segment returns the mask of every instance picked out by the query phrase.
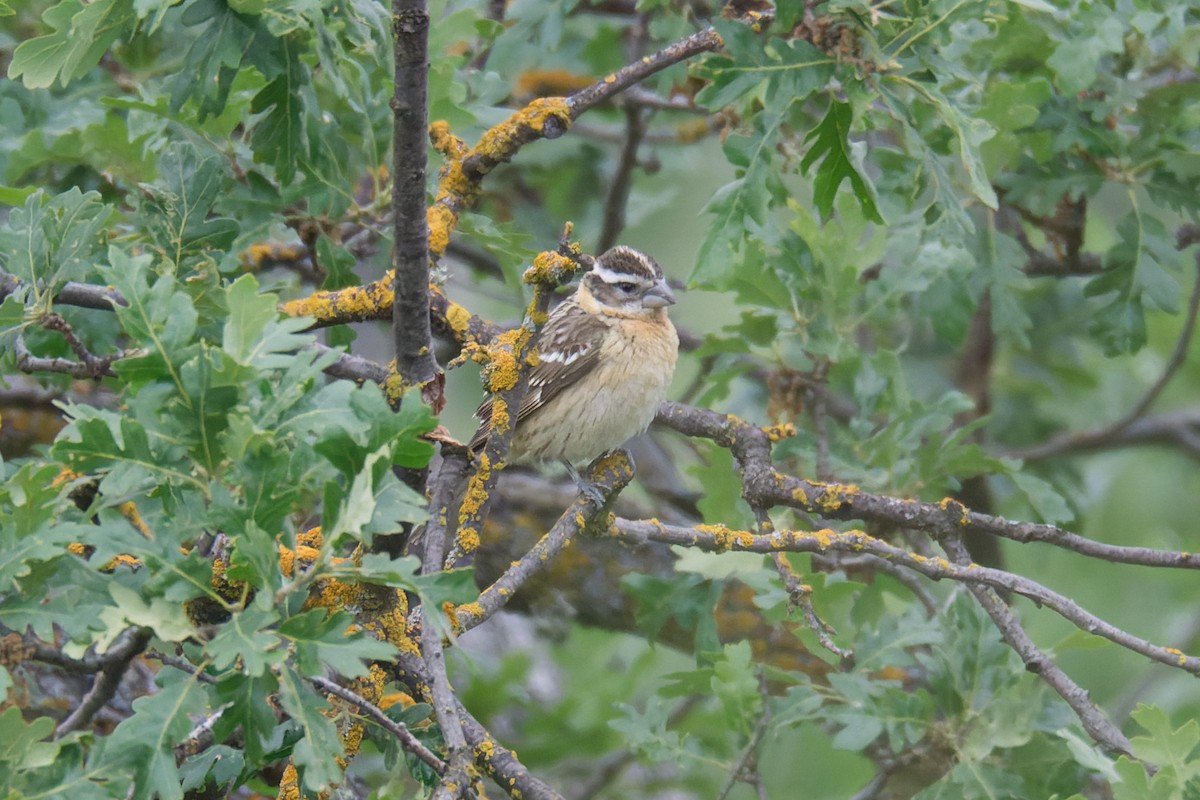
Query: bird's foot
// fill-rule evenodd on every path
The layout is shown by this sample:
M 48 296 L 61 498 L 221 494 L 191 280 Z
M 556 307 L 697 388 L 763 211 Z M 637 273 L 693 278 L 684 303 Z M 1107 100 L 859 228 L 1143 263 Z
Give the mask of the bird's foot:
M 562 463 L 579 490 L 585 494 L 594 501 L 597 507 L 602 507 L 606 501 L 604 496 L 597 487 L 586 481 L 570 462 L 563 459 Z

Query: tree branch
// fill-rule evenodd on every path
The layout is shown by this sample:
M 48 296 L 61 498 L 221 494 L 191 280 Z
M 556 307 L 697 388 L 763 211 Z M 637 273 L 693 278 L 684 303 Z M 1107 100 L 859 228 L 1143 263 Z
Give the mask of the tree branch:
M 601 493 L 605 501 L 602 506 L 586 493 L 581 492 L 548 532 L 516 562 L 480 594 L 476 601 L 458 606 L 455 611 L 458 628 L 464 632 L 480 624 L 506 605 L 516 591 L 534 576 L 548 567 L 553 559 L 608 506 L 611 501 L 633 478 L 633 467 L 624 451 L 617 451 L 599 459 L 592 467 L 588 482 Z
M 500 745 L 490 733 L 455 697 L 457 712 L 466 741 L 472 746 L 477 765 L 512 797 L 527 800 L 563 800 L 559 794 L 535 776 L 523 765 L 512 751 Z M 428 691 L 432 680 L 424 661 L 418 654 L 400 651 L 393 667 L 396 678 L 411 688 L 415 695 L 428 698 Z
M 410 752 L 440 775 L 445 773 L 447 764 L 418 740 L 406 726 L 393 720 L 378 706 L 370 702 L 357 693 L 333 681 L 321 676 L 313 676 L 308 679 L 313 686 L 320 690 L 336 696 L 358 707 L 362 713 L 369 717 L 396 738 L 404 750 Z
M 637 542 L 647 540 L 717 552 L 732 551 L 761 553 L 792 552 L 824 553 L 834 551 L 871 554 L 907 568 L 934 580 L 946 579 L 1008 591 L 1025 597 L 1054 611 L 1084 631 L 1097 635 L 1157 662 L 1200 676 L 1200 657 L 1188 655 L 1175 648 L 1160 646 L 1135 636 L 1088 612 L 1072 600 L 1030 579 L 1003 570 L 979 566 L 973 563 L 959 564 L 915 554 L 858 530 L 836 531 L 826 529 L 812 532 L 778 531 L 767 536 L 715 526 L 688 528 L 668 525 L 655 521 L 638 521 L 618 519 L 609 533 Z M 960 535 L 956 531 L 943 538 Z
M 1087 691 L 1078 686 L 1051 658 L 1038 648 L 1022 627 L 1011 610 L 992 588 L 970 583 L 966 586 L 995 624 L 1004 640 L 1021 658 L 1027 669 L 1042 678 L 1071 707 L 1089 735 L 1113 755 L 1132 755 L 1132 747 L 1127 737 L 1109 721 L 1102 711 L 1092 702 Z M 960 539 L 955 536 L 942 541 L 945 551 L 957 565 L 970 567 L 970 557 Z
M 576 119 L 585 111 L 623 91 L 653 74 L 700 53 L 714 51 L 723 46 L 723 41 L 714 28 L 709 27 L 670 45 L 652 56 L 645 57 L 621 69 L 590 86 L 567 97 L 567 105 L 572 120 Z
M 434 355 L 429 314 L 429 235 L 425 202 L 426 174 L 428 44 L 429 16 L 424 0 L 393 0 L 395 82 L 392 106 L 394 117 L 392 186 L 394 290 L 392 316 L 396 369 L 401 386 L 387 393 L 395 405 L 404 387 L 420 386 L 424 400 L 439 414 L 444 404 L 444 383 Z
M 656 421 L 689 436 L 709 439 L 732 451 L 743 481 L 743 495 L 752 503 L 767 507 L 782 505 L 839 520 L 859 519 L 874 523 L 919 530 L 936 535 L 968 530 L 1011 539 L 1022 543 L 1043 542 L 1084 555 L 1116 563 L 1175 568 L 1200 569 L 1200 554 L 1104 544 L 1052 525 L 1015 521 L 971 511 L 950 498 L 936 504 L 866 493 L 858 485 L 814 482 L 778 472 L 771 463 L 770 446 L 781 434 L 777 428 L 763 429 L 735 417 L 705 409 L 669 402 L 660 408 Z
M 1194 285 L 1190 295 L 1184 323 L 1172 353 L 1160 376 L 1126 414 L 1112 423 L 1088 430 L 1064 432 L 1036 446 L 1010 451 L 1007 455 L 1025 460 L 1041 460 L 1074 451 L 1089 449 L 1114 441 L 1145 414 L 1184 363 L 1196 326 L 1197 316 L 1200 309 L 1200 253 L 1196 253 L 1197 272 Z M 1187 241 L 1182 235 L 1180 241 Z
M 131 626 L 120 633 L 102 657 L 100 668 L 92 687 L 79 706 L 59 724 L 54 733 L 56 739 L 88 725 L 97 712 L 114 696 L 131 662 L 145 650 L 153 634 L 152 629 Z

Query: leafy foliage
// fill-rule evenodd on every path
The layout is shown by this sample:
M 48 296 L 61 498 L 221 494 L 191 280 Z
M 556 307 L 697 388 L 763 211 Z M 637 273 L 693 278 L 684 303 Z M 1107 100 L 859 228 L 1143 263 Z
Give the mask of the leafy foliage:
M 1195 689 L 1153 692 L 1118 648 L 1067 638 L 1052 652 L 1133 735 L 1132 758 L 1101 753 L 1066 706 L 1016 656 L 965 592 L 938 584 L 918 592 L 886 570 L 791 555 L 835 644 L 855 653 L 853 664 L 836 658 L 760 556 L 679 552 L 670 572 L 625 575 L 600 604 L 621 636 L 568 622 L 533 654 L 456 640 L 447 608 L 477 596 L 470 568 L 419 576 L 417 560 L 382 553 L 385 538 L 428 519 L 427 499 L 396 474 L 428 466 L 435 418 L 412 393 L 395 409 L 378 386 L 327 377 L 339 353 L 319 346 L 310 319 L 281 314 L 280 301 L 377 279 L 387 266 L 391 134 L 392 12 L 378 0 L 37 0 L 0 6 L 0 228 L 0 388 L 29 362 L 112 354 L 90 390 L 50 367 L 36 377 L 57 402 L 57 429 L 35 451 L 6 451 L 0 463 L 0 620 L 7 631 L 56 644 L 68 665 L 102 657 L 131 628 L 151 635 L 150 679 L 116 719 L 51 739 L 63 711 L 42 706 L 28 655 L 0 661 L 0 688 L 11 702 L 0 714 L 0 792 L 7 796 L 180 798 L 193 791 L 264 791 L 269 767 L 291 764 L 305 793 L 342 785 L 347 762 L 381 795 L 423 792 L 438 781 L 432 768 L 309 680 L 335 674 L 444 756 L 434 712 L 368 668 L 397 659 L 411 601 L 449 642 L 457 696 L 553 783 L 576 781 L 580 754 L 641 761 L 648 769 L 616 774 L 609 796 L 649 796 L 656 781 L 705 798 L 753 773 L 770 796 L 850 796 L 881 773 L 894 795 L 920 798 L 1077 797 L 1099 784 L 1115 798 L 1193 797 L 1199 789 Z M 889 3 L 780 1 L 768 17 L 711 19 L 724 48 L 648 76 L 643 99 L 592 109 L 561 140 L 531 143 L 489 175 L 478 202 L 461 216 L 443 283 L 455 298 L 514 297 L 532 252 L 556 241 L 567 218 L 585 238 L 622 216 L 623 236 L 692 286 L 675 318 L 692 333 L 675 389 L 693 402 L 761 422 L 802 422 L 773 452 L 780 469 L 931 503 L 953 494 L 1009 517 L 1073 526 L 1099 540 L 1196 551 L 1193 462 L 1138 450 L 1082 459 L 1068 447 L 1043 458 L 1039 445 L 1124 415 L 1170 363 L 1193 276 L 1175 235 L 1198 216 L 1197 12 L 1186 4 L 999 0 Z M 637 19 L 578 2 L 512 2 L 493 20 L 494 2 L 431 2 L 429 111 L 470 144 L 532 96 L 568 93 L 694 32 L 699 5 L 642 0 Z M 1006 551 L 1012 572 L 1031 575 L 1153 640 L 1195 639 L 1190 575 L 1101 576 L 1033 547 Z M 716 526 L 753 527 L 728 450 L 708 444 L 673 451 L 682 485 L 702 496 L 675 509 Z M 645 125 L 627 198 L 608 189 L 625 158 L 612 142 Z M 1187 413 L 1200 381 L 1192 356 L 1163 400 Z M 1144 438 L 1196 456 L 1187 421 Z M 458 429 L 479 398 L 458 388 L 441 422 Z M 364 625 L 364 606 L 396 602 L 390 631 Z M 782 529 L 827 525 L 781 510 L 769 522 Z M 1029 613 L 1033 638 L 1054 643 L 1063 631 Z M 82 284 L 99 307 L 57 302 Z M 1129 444 L 1126 425 L 1094 448 Z M 508 526 L 548 528 L 530 512 Z M 356 334 L 339 329 L 322 341 L 348 344 Z M 5 435 L 21 417 L 2 406 Z

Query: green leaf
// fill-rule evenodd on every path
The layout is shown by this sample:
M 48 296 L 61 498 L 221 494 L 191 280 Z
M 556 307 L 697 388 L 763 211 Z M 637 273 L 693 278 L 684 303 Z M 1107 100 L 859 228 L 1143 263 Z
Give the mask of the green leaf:
M 230 246 L 241 229 L 236 220 L 211 214 L 213 207 L 225 189 L 228 179 L 226 167 L 216 155 L 203 155 L 197 146 L 188 142 L 174 142 L 165 149 L 158 162 L 159 179 L 140 187 L 143 191 L 138 206 L 147 230 L 167 258 L 178 266 L 188 257 L 210 248 L 223 249 Z
M 995 135 L 995 129 L 985 120 L 967 115 L 935 87 L 913 82 L 912 86 L 917 87 L 919 92 L 939 113 L 943 122 L 952 130 L 958 142 L 959 158 L 968 176 L 968 185 L 972 192 L 984 205 L 993 210 L 998 209 L 998 200 L 987 174 L 980 152 L 980 145 Z
M 302 675 L 290 666 L 286 665 L 279 672 L 280 687 L 279 700 L 285 710 L 304 735 L 294 744 L 293 757 L 305 788 L 313 792 L 325 791 L 342 780 L 342 771 L 337 761 L 344 753 L 343 745 L 332 720 L 323 713 L 328 707 L 328 703 L 314 691 Z
M 190 32 L 190 42 L 183 66 L 171 87 L 170 113 L 178 113 L 189 98 L 198 97 L 199 122 L 203 123 L 209 116 L 222 113 L 245 54 L 253 53 L 268 37 L 258 18 L 240 14 L 220 0 L 196 0 L 186 6 L 181 18 L 182 25 L 192 28 L 203 25 L 201 30 Z
M 848 136 L 853 114 L 850 104 L 832 100 L 824 118 L 804 139 L 810 148 L 800 163 L 801 170 L 806 170 L 818 161 L 822 162 L 814 178 L 813 201 L 823 217 L 829 218 L 838 189 L 844 180 L 848 180 L 867 218 L 881 224 L 885 223 L 876 205 L 874 188 L 859 170 L 851 153 Z
M 113 498 L 126 498 L 159 483 L 207 488 L 178 461 L 179 453 L 175 446 L 158 438 L 151 440 L 144 426 L 129 417 L 112 412 L 72 404 L 64 408 L 72 420 L 53 445 L 53 453 L 78 472 L 103 474 L 101 492 Z
M 356 677 L 367 673 L 367 661 L 394 658 L 397 649 L 389 643 L 374 638 L 358 630 L 350 631 L 354 620 L 346 613 L 329 614 L 323 609 L 314 609 L 286 619 L 278 627 L 279 634 L 289 640 L 294 651 L 296 667 L 305 674 L 321 674 L 328 668 L 345 677 Z
M 211 639 L 206 651 L 217 669 L 229 669 L 240 661 L 240 670 L 250 677 L 257 677 L 280 665 L 288 655 L 279 636 L 271 628 L 280 620 L 280 614 L 272 609 L 261 609 L 257 604 L 233 613 L 228 621 L 221 625 L 215 636 Z
M 135 388 L 150 381 L 168 378 L 184 393 L 178 368 L 194 351 L 188 347 L 196 333 L 198 315 L 191 297 L 181 289 L 174 275 L 161 275 L 150 285 L 150 266 L 154 259 L 148 253 L 131 257 L 115 246 L 109 248 L 110 267 L 101 271 L 102 276 L 122 293 L 129 305 L 115 309 L 124 331 L 138 345 L 145 349 L 117 362 L 113 369 Z
M 214 735 L 218 741 L 237 732 L 243 736 L 245 756 L 252 763 L 260 763 L 272 741 L 277 741 L 277 735 L 284 724 L 277 721 L 271 697 L 278 690 L 278 682 L 271 670 L 257 676 L 247 675 L 241 672 L 231 672 L 221 677 L 216 687 L 213 703 L 227 707 L 214 728 Z
M 223 347 L 238 363 L 268 369 L 287 368 L 295 360 L 290 354 L 311 343 L 314 336 L 300 333 L 311 324 L 307 319 L 285 317 L 278 311 L 278 295 L 260 293 L 258 281 L 251 275 L 243 275 L 226 288 L 227 317 L 224 328 Z
M 53 763 L 61 747 L 58 743 L 44 742 L 55 730 L 55 721 L 49 717 L 37 717 L 27 724 L 19 707 L 11 705 L 0 714 L 0 764 L 6 765 L 2 772 L 10 774 L 14 771 L 34 769 L 47 766 Z M 5 785 L 0 778 L 0 786 Z
M 79 523 L 68 523 L 63 518 L 63 512 L 74 508 L 64 496 L 64 487 L 54 485 L 59 469 L 55 465 L 30 463 L 24 465 L 8 476 L 4 488 L 0 490 L 0 517 L 5 521 L 0 527 L 0 588 L 7 590 L 14 578 L 27 574 L 32 563 L 60 557 L 66 545 L 80 538 L 89 526 Z
M 64 0 L 45 12 L 43 19 L 56 32 L 26 40 L 16 47 L 9 70 L 9 78 L 22 77 L 24 85 L 31 89 L 49 88 L 57 78 L 64 86 L 86 74 L 98 61 L 111 44 L 131 28 L 135 20 L 131 0 L 97 0 L 87 3 L 76 0 Z
M 1023 470 L 1015 469 L 1009 472 L 1009 476 L 1043 522 L 1051 524 L 1065 524 L 1074 519 L 1075 514 L 1061 494 L 1049 483 Z
M 103 611 L 101 618 L 108 626 L 109 635 L 114 636 L 130 625 L 152 628 L 157 637 L 168 642 L 184 641 L 194 636 L 196 631 L 185 610 L 179 603 L 159 598 L 144 598 L 137 591 L 113 582 L 108 589 L 116 605 Z
M 305 138 L 301 109 L 302 93 L 311 82 L 306 69 L 297 58 L 297 45 L 290 36 L 278 40 L 283 64 L 282 71 L 252 98 L 250 109 L 253 113 L 266 112 L 251 131 L 251 140 L 255 153 L 255 161 L 271 164 L 280 183 L 285 186 L 292 181 Z
M 176 765 L 174 746 L 185 741 L 194 724 L 193 719 L 204 712 L 207 704 L 204 692 L 195 676 L 172 669 L 163 669 L 159 674 L 160 690 L 133 702 L 134 713 L 120 724 L 109 737 L 98 765 L 113 763 L 112 777 L 128 773 L 116 767 L 130 757 L 135 758 L 136 769 L 131 777 L 130 796 L 136 800 L 180 800 L 183 796 L 179 771 Z
M 1177 729 L 1173 727 L 1165 711 L 1155 706 L 1140 704 L 1130 715 L 1149 735 L 1131 738 L 1135 755 L 1161 768 L 1171 768 L 1178 780 L 1188 782 L 1200 774 L 1200 762 L 1195 758 L 1200 744 L 1200 722 L 1191 718 Z
M 92 268 L 103 247 L 106 231 L 112 212 L 96 192 L 83 193 L 73 188 L 46 201 L 41 190 L 26 197 L 23 207 L 13 210 L 0 234 L 0 266 L 27 283 L 34 296 L 48 301 L 66 281 L 83 279 Z

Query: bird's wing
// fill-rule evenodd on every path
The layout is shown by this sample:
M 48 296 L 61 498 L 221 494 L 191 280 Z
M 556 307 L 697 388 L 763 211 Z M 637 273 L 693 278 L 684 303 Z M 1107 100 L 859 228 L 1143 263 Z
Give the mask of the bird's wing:
M 528 389 L 515 420 L 516 424 L 529 417 L 592 370 L 599 358 L 602 341 L 609 328 L 603 320 L 588 313 L 569 300 L 558 306 L 551 315 L 536 341 L 538 361 L 531 371 Z M 482 423 L 469 443 L 470 450 L 475 453 L 484 446 L 490 433 L 491 397 L 486 398 L 475 413 Z

